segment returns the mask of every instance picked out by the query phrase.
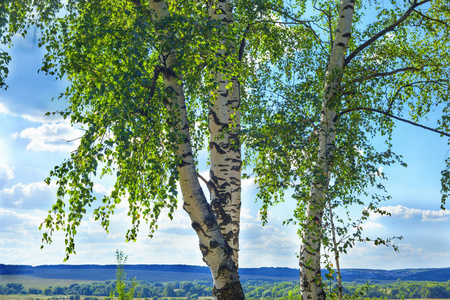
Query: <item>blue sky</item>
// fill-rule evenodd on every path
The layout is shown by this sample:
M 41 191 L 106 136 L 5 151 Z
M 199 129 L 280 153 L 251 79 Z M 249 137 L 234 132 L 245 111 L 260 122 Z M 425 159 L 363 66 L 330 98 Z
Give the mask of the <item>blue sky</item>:
M 69 155 L 77 144 L 65 142 L 80 136 L 80 132 L 73 128 L 64 120 L 53 117 L 44 117 L 45 112 L 64 108 L 64 101 L 50 100 L 64 90 L 64 82 L 37 73 L 43 52 L 30 40 L 16 39 L 15 47 L 11 49 L 13 60 L 10 66 L 9 89 L 0 93 L 0 263 L 11 264 L 61 264 L 65 256 L 63 234 L 56 232 L 53 244 L 40 250 L 42 232 L 37 229 L 55 199 L 55 189 L 53 185 L 47 186 L 43 181 L 51 169 Z M 343 268 L 371 268 L 386 269 L 428 267 L 450 267 L 450 212 L 440 210 L 440 174 L 449 151 L 447 140 L 434 133 L 399 123 L 393 139 L 396 152 L 403 155 L 408 167 L 393 166 L 383 170 L 389 178 L 385 184 L 393 199 L 383 204 L 393 217 L 372 216 L 365 226 L 366 234 L 373 237 L 404 236 L 403 240 L 397 242 L 400 252 L 395 252 L 390 248 L 359 244 L 343 257 L 341 263 Z M 88 217 L 80 228 L 76 241 L 77 255 L 71 256 L 67 264 L 115 264 L 115 249 L 123 250 L 129 257 L 128 264 L 188 264 L 203 265 L 197 243 L 197 239 L 186 214 L 182 209 L 177 210 L 173 222 L 162 217 L 158 231 L 153 239 L 146 238 L 146 231 L 143 227 L 137 242 L 125 243 L 124 236 L 130 223 L 126 214 L 126 204 L 121 204 L 112 220 L 110 233 L 106 234 L 97 223 Z M 295 226 L 282 226 L 282 221 L 289 217 L 295 205 L 290 199 L 270 210 L 269 224 L 263 227 L 258 217 L 259 204 L 255 202 L 256 188 L 251 178 L 243 181 L 243 194 L 240 263 L 242 267 L 280 266 L 298 267 L 297 255 L 300 243 Z M 109 189 L 108 182 L 99 182 L 94 188 L 100 194 Z M 202 174 L 206 176 L 208 172 L 204 169 Z

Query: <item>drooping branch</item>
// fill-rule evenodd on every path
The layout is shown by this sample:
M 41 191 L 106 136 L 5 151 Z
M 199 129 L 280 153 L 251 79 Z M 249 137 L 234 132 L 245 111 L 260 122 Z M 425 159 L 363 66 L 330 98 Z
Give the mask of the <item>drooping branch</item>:
M 405 20 L 406 20 L 411 13 L 419 6 L 429 2 L 432 0 L 424 0 L 420 2 L 417 2 L 417 0 L 415 0 L 413 4 L 409 7 L 401 17 L 393 23 L 379 32 L 371 38 L 358 47 L 351 53 L 347 56 L 344 62 L 344 67 L 350 63 L 352 59 L 358 55 L 363 50 L 368 47 L 380 38 L 389 32 L 392 31 Z
M 378 109 L 363 107 L 358 107 L 346 110 L 339 113 L 338 116 L 339 117 L 347 113 L 353 112 L 356 111 L 369 111 L 385 115 L 396 120 L 407 123 L 411 125 L 419 127 L 433 132 L 438 133 L 444 136 L 450 137 L 450 133 L 448 133 L 420 124 L 414 122 L 394 115 L 390 113 Z

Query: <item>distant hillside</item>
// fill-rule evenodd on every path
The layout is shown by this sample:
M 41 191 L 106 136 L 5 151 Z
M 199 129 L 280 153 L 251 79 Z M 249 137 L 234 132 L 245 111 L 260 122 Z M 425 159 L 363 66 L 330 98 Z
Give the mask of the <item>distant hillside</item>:
M 444 282 L 450 280 L 450 268 L 428 268 L 426 269 L 409 269 L 387 270 L 359 269 L 344 269 L 342 273 L 343 273 L 343 280 L 348 282 L 357 281 L 363 281 L 365 282 L 369 280 L 388 281 L 394 281 L 398 279 L 405 281 L 431 281 Z
M 0 275 L 28 275 L 43 278 L 48 278 L 101 281 L 115 279 L 116 265 L 44 265 L 40 266 L 16 265 L 8 265 L 0 264 Z M 342 269 L 343 280 L 347 282 L 365 282 L 369 280 L 374 281 L 394 281 L 398 279 L 405 281 L 437 281 L 444 282 L 450 280 L 450 268 L 442 268 L 440 269 L 413 269 L 389 270 L 353 269 Z M 201 279 L 210 279 L 210 272 L 208 268 L 203 266 L 177 265 L 126 265 L 125 269 L 127 277 L 152 282 L 183 281 L 191 281 Z M 239 271 L 242 281 L 252 280 L 285 281 L 298 280 L 299 269 L 281 268 L 265 267 L 267 268 L 241 268 Z

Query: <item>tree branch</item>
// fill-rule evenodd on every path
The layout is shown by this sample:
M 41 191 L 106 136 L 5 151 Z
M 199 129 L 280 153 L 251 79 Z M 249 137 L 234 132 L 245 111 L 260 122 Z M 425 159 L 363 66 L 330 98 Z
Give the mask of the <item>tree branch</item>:
M 442 24 L 446 27 L 450 27 L 450 25 L 447 23 L 441 20 L 432 18 L 430 17 L 418 10 L 414 10 L 414 12 L 418 14 L 424 18 L 430 20 L 430 21 L 434 21 Z
M 401 68 L 387 72 L 377 73 L 372 74 L 365 77 L 358 78 L 354 79 L 351 83 L 362 82 L 366 80 L 368 80 L 379 77 L 383 77 L 397 74 L 397 73 L 409 71 L 418 71 L 422 70 L 425 66 L 423 66 L 419 68 L 413 67 L 409 67 Z
M 151 100 L 153 98 L 155 91 L 157 80 L 162 70 L 161 66 L 157 65 L 154 70 L 153 75 L 152 83 L 150 87 L 150 93 L 149 100 Z
M 424 0 L 420 2 L 417 2 L 417 0 L 415 0 L 413 5 L 411 5 L 409 9 L 405 11 L 405 13 L 396 21 L 389 26 L 384 29 L 380 31 L 374 36 L 361 45 L 357 48 L 350 54 L 347 57 L 344 62 L 344 67 L 350 63 L 352 59 L 356 56 L 362 51 L 388 32 L 392 31 L 399 25 L 413 12 L 415 8 L 421 5 L 431 1 L 432 0 Z
M 298 19 L 293 16 L 287 12 L 284 11 L 272 6 L 270 6 L 269 9 L 276 12 L 280 14 L 286 18 L 291 20 L 297 23 L 298 24 L 302 25 L 311 31 L 316 38 L 321 42 L 322 42 L 321 38 L 320 37 L 311 26 L 309 23 L 312 21 L 306 21 Z
M 450 137 L 450 134 L 430 127 L 422 125 L 406 119 L 395 116 L 387 112 L 380 110 L 371 108 L 357 107 L 355 108 L 350 109 L 340 112 L 338 116 L 339 117 L 344 114 L 355 111 L 359 111 L 361 110 L 374 112 L 385 115 L 391 118 L 416 126 L 433 132 L 438 133 L 445 136 Z
M 197 172 L 197 176 L 209 187 L 208 182 L 206 179 Z
M 252 24 L 248 24 L 246 27 L 245 31 L 241 40 L 240 46 L 238 52 L 238 61 L 242 61 L 242 59 L 245 47 L 246 41 L 246 36 L 250 29 L 251 25 Z

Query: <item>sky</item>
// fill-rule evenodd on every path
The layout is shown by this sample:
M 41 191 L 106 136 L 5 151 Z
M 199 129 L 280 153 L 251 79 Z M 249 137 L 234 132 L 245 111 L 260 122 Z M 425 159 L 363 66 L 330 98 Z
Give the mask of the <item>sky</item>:
M 13 59 L 9 67 L 10 74 L 7 80 L 9 87 L 6 91 L 0 89 L 0 264 L 25 264 L 30 265 L 63 264 L 64 254 L 64 235 L 60 232 L 54 234 L 53 244 L 40 249 L 42 232 L 37 229 L 55 200 L 55 186 L 43 182 L 54 166 L 60 164 L 76 146 L 76 142 L 67 142 L 80 136 L 81 132 L 62 119 L 43 116 L 46 112 L 64 109 L 64 100 L 50 100 L 64 90 L 66 83 L 37 72 L 43 53 L 30 38 L 26 40 L 17 38 L 14 48 L 10 49 Z M 364 226 L 364 232 L 371 237 L 403 236 L 403 240 L 397 242 L 399 253 L 390 248 L 368 244 L 358 244 L 341 258 L 341 268 L 365 268 L 384 269 L 450 267 L 450 211 L 440 210 L 440 173 L 445 167 L 445 160 L 450 150 L 446 139 L 436 134 L 410 125 L 398 124 L 393 138 L 394 150 L 403 156 L 409 167 L 394 166 L 383 169 L 389 179 L 385 184 L 393 199 L 381 205 L 392 213 L 391 217 L 371 216 Z M 158 230 L 152 239 L 148 238 L 146 229 L 142 228 L 136 242 L 125 242 L 125 233 L 130 224 L 125 203 L 121 202 L 111 222 L 109 235 L 89 215 L 84 219 L 76 238 L 76 255 L 71 256 L 66 264 L 115 264 L 115 249 L 123 251 L 128 257 L 128 264 L 178 264 L 203 265 L 197 239 L 187 215 L 180 207 L 171 221 L 164 216 L 160 221 Z M 268 224 L 263 227 L 258 214 L 260 203 L 255 202 L 257 189 L 252 178 L 243 181 L 243 192 L 240 257 L 240 267 L 286 267 L 297 268 L 300 242 L 295 225 L 283 226 L 282 221 L 290 217 L 295 204 L 291 199 L 271 209 Z M 109 189 L 110 182 L 98 182 L 93 189 L 100 195 Z M 205 168 L 200 173 L 206 177 L 208 172 Z M 201 155 L 206 159 L 206 151 Z

